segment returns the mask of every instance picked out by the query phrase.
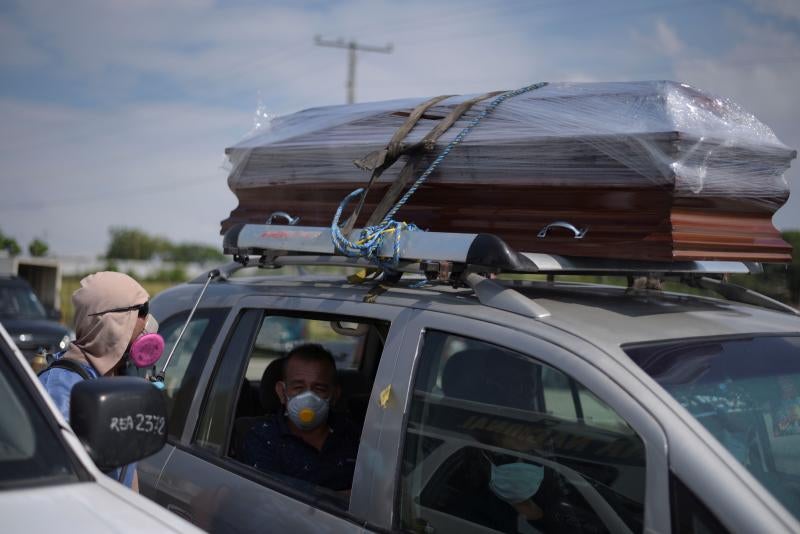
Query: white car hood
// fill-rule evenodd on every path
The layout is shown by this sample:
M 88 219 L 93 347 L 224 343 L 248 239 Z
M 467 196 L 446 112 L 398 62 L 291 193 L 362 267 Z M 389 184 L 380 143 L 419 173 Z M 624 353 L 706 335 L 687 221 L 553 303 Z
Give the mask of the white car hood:
M 144 506 L 140 507 L 129 497 L 123 499 L 97 482 L 83 482 L 0 492 L 0 512 L 4 532 L 44 533 L 51 534 L 55 532 L 89 534 L 97 533 L 196 532 L 191 526 L 173 518 L 169 512 L 160 508 L 153 510 L 150 506 L 157 506 L 136 495 L 135 502 L 141 500 Z

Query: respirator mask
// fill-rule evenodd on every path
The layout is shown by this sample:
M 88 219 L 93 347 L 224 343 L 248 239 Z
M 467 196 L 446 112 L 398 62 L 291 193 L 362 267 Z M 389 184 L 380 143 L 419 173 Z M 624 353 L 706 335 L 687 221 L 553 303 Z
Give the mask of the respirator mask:
M 322 398 L 310 391 L 306 391 L 293 397 L 286 396 L 287 400 L 286 413 L 290 420 L 298 427 L 304 430 L 311 430 L 319 426 L 326 421 L 329 411 L 329 400 Z
M 148 314 L 146 323 L 142 333 L 131 345 L 128 352 L 128 356 L 131 362 L 138 368 L 148 368 L 155 364 L 163 354 L 165 343 L 161 335 L 157 333 L 158 327 L 158 323 L 153 316 Z

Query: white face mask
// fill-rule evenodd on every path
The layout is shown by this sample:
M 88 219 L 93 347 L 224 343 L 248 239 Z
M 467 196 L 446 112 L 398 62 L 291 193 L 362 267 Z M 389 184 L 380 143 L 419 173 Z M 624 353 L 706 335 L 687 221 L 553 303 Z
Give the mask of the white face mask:
M 541 466 L 520 462 L 497 466 L 492 463 L 491 470 L 490 490 L 499 498 L 513 504 L 522 502 L 532 497 L 538 490 L 544 477 L 544 470 Z
M 298 427 L 304 430 L 311 430 L 319 426 L 326 421 L 329 411 L 329 400 L 323 399 L 311 391 L 306 391 L 293 397 L 289 398 L 287 393 L 287 404 L 286 408 L 289 419 Z

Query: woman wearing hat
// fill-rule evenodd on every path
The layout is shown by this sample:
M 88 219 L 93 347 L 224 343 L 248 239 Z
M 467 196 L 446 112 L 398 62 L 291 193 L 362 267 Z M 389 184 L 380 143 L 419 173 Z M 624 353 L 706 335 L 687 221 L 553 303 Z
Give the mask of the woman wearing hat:
M 54 355 L 54 362 L 38 376 L 62 414 L 69 422 L 70 394 L 73 386 L 83 380 L 120 374 L 127 362 L 127 357 L 135 343 L 148 333 L 155 334 L 158 326 L 154 318 L 148 314 L 149 295 L 141 285 L 128 275 L 115 272 L 99 272 L 83 278 L 78 289 L 71 295 L 75 313 L 75 326 L 76 338 L 65 351 Z M 138 482 L 134 465 L 129 465 L 108 474 L 138 492 Z

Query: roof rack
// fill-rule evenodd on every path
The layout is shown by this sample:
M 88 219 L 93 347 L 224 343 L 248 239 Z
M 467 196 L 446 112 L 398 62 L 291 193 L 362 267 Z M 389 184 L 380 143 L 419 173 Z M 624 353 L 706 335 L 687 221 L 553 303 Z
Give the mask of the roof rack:
M 664 262 L 561 256 L 541 253 L 517 252 L 496 235 L 401 230 L 395 238 L 401 240 L 395 257 L 395 239 L 384 240 L 378 254 L 387 260 L 397 259 L 390 267 L 393 272 L 423 274 L 428 280 L 470 286 L 484 305 L 538 318 L 550 315 L 546 309 L 515 291 L 477 273 L 530 273 L 554 275 L 607 275 L 659 277 L 677 276 L 689 285 L 715 291 L 727 299 L 799 315 L 797 310 L 764 295 L 713 277 L 725 274 L 754 274 L 763 272 L 760 263 L 737 261 L 698 261 Z M 370 268 L 382 267 L 367 259 L 338 255 L 333 244 L 330 228 L 250 224 L 240 224 L 232 227 L 223 238 L 224 253 L 233 255 L 235 262 L 220 268 L 219 278 L 226 279 L 241 267 L 250 265 L 250 256 L 259 256 L 258 266 L 272 268 L 294 265 L 315 265 Z M 360 229 L 350 233 L 351 239 L 359 235 Z M 196 278 L 198 282 L 206 281 L 206 276 Z
M 560 274 L 616 274 L 623 275 L 661 273 L 688 274 L 757 273 L 762 272 L 760 264 L 751 262 L 723 261 L 654 262 L 634 260 L 617 260 L 601 258 L 571 257 L 529 252 L 517 252 L 495 235 L 401 230 L 397 237 L 400 241 L 397 265 L 392 265 L 392 269 L 403 272 L 423 272 L 429 275 L 446 264 L 455 267 L 455 271 Z M 224 253 L 233 255 L 236 261 L 248 262 L 249 256 L 260 256 L 262 265 L 284 263 L 278 259 L 283 256 L 316 255 L 316 260 L 294 260 L 295 264 L 305 263 L 356 266 L 377 266 L 372 262 L 337 255 L 332 241 L 330 228 L 249 224 L 240 224 L 232 227 L 223 238 Z M 385 239 L 378 255 L 388 261 L 394 257 L 395 239 Z M 361 231 L 353 230 L 351 238 L 357 237 Z

